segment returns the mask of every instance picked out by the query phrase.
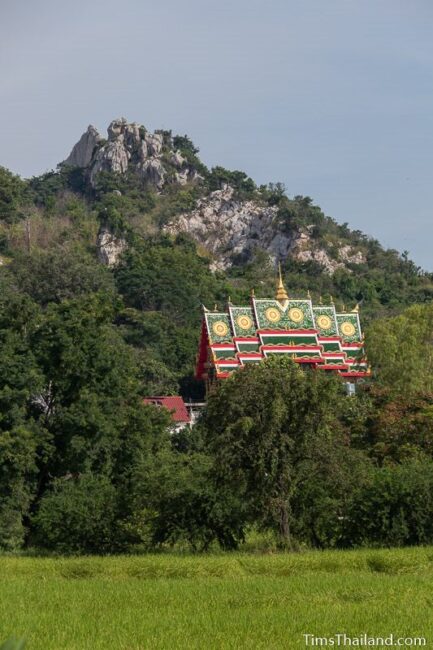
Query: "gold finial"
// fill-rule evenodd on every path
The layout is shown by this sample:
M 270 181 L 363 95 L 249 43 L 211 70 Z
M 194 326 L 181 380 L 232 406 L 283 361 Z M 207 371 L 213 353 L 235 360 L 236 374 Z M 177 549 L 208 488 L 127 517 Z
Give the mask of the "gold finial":
M 288 300 L 288 295 L 284 286 L 282 278 L 281 265 L 279 262 L 278 267 L 279 278 L 277 287 L 276 298 L 280 303 L 282 303 L 287 300 Z
M 334 305 L 334 302 L 333 297 L 334 296 L 330 295 L 330 304 L 333 305 Z
M 255 296 L 255 291 L 253 287 L 250 292 L 251 299 L 252 298 L 256 297 Z
M 307 290 L 307 299 L 311 300 L 311 295 L 309 290 Z
M 321 294 L 319 297 L 319 305 L 323 305 L 323 300 Z
M 342 312 L 346 312 L 346 306 L 343 302 L 342 308 Z
M 231 304 L 231 296 L 229 295 L 227 300 L 228 304 Z
M 218 306 L 216 302 L 214 305 L 214 312 L 217 312 L 218 310 Z
M 358 313 L 360 308 L 360 306 L 358 302 L 352 310 L 352 313 Z

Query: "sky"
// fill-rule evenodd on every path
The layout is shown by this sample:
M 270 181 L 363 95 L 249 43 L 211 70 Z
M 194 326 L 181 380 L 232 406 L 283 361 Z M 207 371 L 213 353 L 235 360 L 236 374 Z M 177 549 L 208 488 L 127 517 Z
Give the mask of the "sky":
M 122 116 L 145 125 L 150 130 L 161 128 L 192 137 L 205 164 L 243 170 L 258 183 L 283 182 L 289 195 L 308 195 L 329 215 L 380 240 L 384 246 L 409 251 L 411 258 L 422 268 L 433 272 L 433 220 L 431 194 L 433 163 L 433 6 L 431 0 L 277 0 L 97 0 L 0 0 L 0 164 L 27 178 L 50 170 L 63 160 L 90 123 L 104 133 L 111 120 Z

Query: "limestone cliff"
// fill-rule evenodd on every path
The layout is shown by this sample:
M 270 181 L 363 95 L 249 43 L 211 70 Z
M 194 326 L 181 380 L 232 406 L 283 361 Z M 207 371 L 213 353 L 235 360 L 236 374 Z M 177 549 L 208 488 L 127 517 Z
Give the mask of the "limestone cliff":
M 348 264 L 360 264 L 365 262 L 363 254 L 342 242 L 334 257 L 310 236 L 311 227 L 283 229 L 278 219 L 277 207 L 264 205 L 259 199 L 242 201 L 236 198 L 233 188 L 227 185 L 198 201 L 195 209 L 177 217 L 165 227 L 166 232 L 175 235 L 182 232 L 188 233 L 211 257 L 213 270 L 223 270 L 235 264 L 241 264 L 252 259 L 256 251 L 263 251 L 268 255 L 270 262 L 283 261 L 290 257 L 300 261 L 313 261 L 322 266 L 324 271 L 331 274 L 338 268 L 344 267 Z

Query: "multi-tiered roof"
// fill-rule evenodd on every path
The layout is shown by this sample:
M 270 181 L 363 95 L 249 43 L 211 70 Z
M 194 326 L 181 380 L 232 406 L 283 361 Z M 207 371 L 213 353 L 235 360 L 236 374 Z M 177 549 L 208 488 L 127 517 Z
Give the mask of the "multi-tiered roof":
M 225 378 L 237 369 L 250 363 L 256 363 L 272 355 L 284 353 L 297 362 L 326 371 L 334 371 L 351 381 L 369 376 L 370 372 L 366 359 L 357 305 L 351 312 L 337 312 L 333 303 L 313 305 L 309 295 L 306 299 L 290 299 L 283 285 L 281 271 L 275 299 L 257 299 L 252 291 L 250 306 L 235 306 L 229 301 L 225 311 L 210 311 L 204 309 L 201 337 L 196 373 L 197 378 L 209 381 Z

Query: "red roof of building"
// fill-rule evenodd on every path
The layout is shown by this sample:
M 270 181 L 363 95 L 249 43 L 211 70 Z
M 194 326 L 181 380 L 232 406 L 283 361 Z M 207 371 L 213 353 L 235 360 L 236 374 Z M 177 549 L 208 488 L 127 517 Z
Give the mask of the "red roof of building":
M 145 404 L 152 404 L 156 406 L 163 407 L 170 411 L 173 422 L 180 423 L 190 423 L 190 416 L 184 402 L 182 397 L 178 396 L 153 396 L 142 399 Z

